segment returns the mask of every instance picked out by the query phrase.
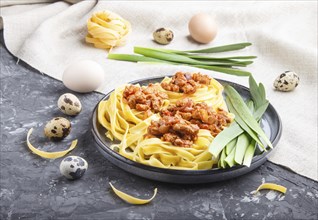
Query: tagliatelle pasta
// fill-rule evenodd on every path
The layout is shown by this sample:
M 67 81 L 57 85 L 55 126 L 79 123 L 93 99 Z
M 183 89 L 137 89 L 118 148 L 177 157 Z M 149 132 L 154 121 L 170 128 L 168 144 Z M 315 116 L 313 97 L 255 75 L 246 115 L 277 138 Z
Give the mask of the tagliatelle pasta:
M 161 168 L 194 170 L 211 169 L 213 165 L 217 163 L 218 158 L 213 157 L 208 148 L 214 138 L 209 130 L 199 128 L 193 143 L 190 147 L 182 147 L 173 145 L 171 141 L 165 141 L 160 138 L 153 136 L 149 136 L 149 127 L 153 122 L 162 119 L 160 112 L 154 112 L 150 115 L 145 116 L 144 112 L 131 108 L 128 103 L 124 95 L 129 84 L 117 88 L 111 93 L 108 100 L 100 102 L 98 108 L 98 121 L 107 131 L 105 135 L 112 140 L 119 140 L 120 144 L 114 144 L 110 147 L 123 156 L 131 160 L 144 164 Z M 152 86 L 161 92 L 167 94 L 167 98 L 162 101 L 161 109 L 167 109 L 171 105 L 184 98 L 191 98 L 196 103 L 205 103 L 214 109 L 222 109 L 228 111 L 222 95 L 223 86 L 215 80 L 211 79 L 210 83 L 199 88 L 192 94 L 187 94 L 168 91 L 164 90 L 158 83 Z M 144 89 L 148 87 L 136 85 L 137 88 Z M 170 78 L 165 78 L 163 82 L 170 80 Z M 231 113 L 226 113 L 231 117 Z
M 28 132 L 27 137 L 27 145 L 30 150 L 35 154 L 44 158 L 50 159 L 54 159 L 59 158 L 64 156 L 71 151 L 77 146 L 77 139 L 73 140 L 70 147 L 66 150 L 62 151 L 50 152 L 42 151 L 36 148 L 30 143 L 29 139 L 32 133 L 33 129 L 32 127 Z
M 131 24 L 126 20 L 117 14 L 109 11 L 101 11 L 93 14 L 91 18 L 87 22 L 88 33 L 86 37 L 86 42 L 94 44 L 95 47 L 99 48 L 110 49 L 114 47 L 119 46 L 125 45 L 128 36 L 131 31 Z
M 157 188 L 154 189 L 154 193 L 152 197 L 149 199 L 140 199 L 127 194 L 117 189 L 109 182 L 110 185 L 115 194 L 122 199 L 128 203 L 136 205 L 141 205 L 146 204 L 152 201 L 155 197 L 157 193 Z
M 284 194 L 286 193 L 287 189 L 286 187 L 276 184 L 272 183 L 264 183 L 260 185 L 255 192 L 256 193 L 261 190 L 264 189 L 266 189 L 278 191 Z
M 210 84 L 201 88 L 198 88 L 196 92 L 193 94 L 187 94 L 169 91 L 165 91 L 165 90 L 161 88 L 161 89 L 167 93 L 169 97 L 169 101 L 174 104 L 175 103 L 179 100 L 185 98 L 190 98 L 195 102 L 204 102 L 211 106 L 216 111 L 218 107 L 227 111 L 228 110 L 223 98 L 222 94 L 223 90 L 223 86 L 217 81 L 215 79 L 211 78 Z M 162 82 L 170 82 L 172 78 L 166 77 L 165 77 Z

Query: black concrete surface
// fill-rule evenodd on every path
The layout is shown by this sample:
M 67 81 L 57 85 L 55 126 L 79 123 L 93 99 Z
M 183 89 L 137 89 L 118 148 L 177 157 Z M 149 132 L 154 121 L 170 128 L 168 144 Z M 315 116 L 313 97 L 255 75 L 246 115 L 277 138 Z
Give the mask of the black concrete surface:
M 53 117 L 64 115 L 58 110 L 56 102 L 59 96 L 68 91 L 60 82 L 40 73 L 22 62 L 17 63 L 17 59 L 9 54 L 1 42 L 1 79 L 0 100 L 1 107 L 0 190 L 0 219 L 154 219 L 291 219 L 318 219 L 318 182 L 305 178 L 277 165 L 267 162 L 258 169 L 244 176 L 228 181 L 208 184 L 192 185 L 181 185 L 155 182 L 132 175 L 116 167 L 109 162 L 97 151 L 90 129 L 89 123 L 92 110 L 103 95 L 98 93 L 82 94 L 76 94 L 81 100 L 83 107 L 81 114 L 75 117 L 66 117 L 71 120 L 73 129 L 70 135 L 61 142 L 51 142 L 44 137 L 43 130 L 45 123 Z M 74 138 L 79 138 L 78 147 L 69 155 L 77 155 L 86 159 L 88 163 L 88 170 L 82 179 L 75 181 L 69 181 L 60 175 L 59 166 L 61 159 L 51 160 L 43 159 L 31 153 L 26 145 L 26 133 L 32 126 L 34 130 L 31 141 L 38 148 L 48 150 L 61 150 L 66 148 Z M 154 188 L 158 187 L 158 195 L 150 204 L 142 206 L 136 206 L 125 203 L 113 194 L 109 186 L 109 181 L 123 191 L 145 198 L 151 196 Z M 277 183 L 288 187 L 286 195 L 266 190 L 255 196 L 251 194 L 263 181 Z

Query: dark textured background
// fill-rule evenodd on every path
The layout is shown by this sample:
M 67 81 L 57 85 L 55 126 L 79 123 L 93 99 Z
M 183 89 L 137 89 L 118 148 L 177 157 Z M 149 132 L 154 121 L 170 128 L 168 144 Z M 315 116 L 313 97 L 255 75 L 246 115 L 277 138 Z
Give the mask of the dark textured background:
M 281 167 L 268 162 L 256 170 L 239 178 L 224 182 L 195 185 L 179 185 L 156 182 L 141 178 L 128 173 L 114 166 L 101 156 L 97 150 L 90 131 L 89 122 L 93 108 L 103 95 L 98 93 L 82 94 L 76 94 L 82 102 L 83 110 L 77 117 L 68 117 L 72 123 L 73 129 L 70 136 L 61 142 L 50 142 L 43 136 L 43 127 L 47 121 L 56 116 L 64 116 L 57 108 L 57 100 L 60 95 L 68 91 L 60 82 L 42 74 L 23 63 L 10 55 L 6 50 L 2 40 L 0 49 L 1 53 L 1 147 L 0 166 L 1 170 L 0 213 L 0 219 L 318 219 L 318 183 L 293 173 Z M 79 138 L 78 147 L 69 155 L 77 155 L 86 159 L 89 165 L 88 170 L 82 179 L 75 181 L 68 181 L 59 174 L 59 164 L 62 159 L 50 160 L 43 159 L 31 153 L 26 146 L 26 133 L 32 126 L 35 130 L 30 141 L 37 147 L 47 150 L 65 150 L 73 138 Z M 151 196 L 154 188 L 158 187 L 158 194 L 152 203 L 142 206 L 136 206 L 125 203 L 115 196 L 108 185 L 109 180 L 113 182 L 115 186 L 136 196 L 145 197 Z M 271 191 L 263 191 L 256 196 L 249 194 L 260 185 L 262 181 L 278 183 L 288 187 L 286 195 Z

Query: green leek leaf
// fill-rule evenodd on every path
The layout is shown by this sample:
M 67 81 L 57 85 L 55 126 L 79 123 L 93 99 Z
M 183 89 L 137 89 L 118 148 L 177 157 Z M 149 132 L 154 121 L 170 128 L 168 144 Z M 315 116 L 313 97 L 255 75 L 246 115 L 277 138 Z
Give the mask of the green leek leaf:
M 234 107 L 232 103 L 230 97 L 229 99 L 229 94 L 227 93 L 228 96 L 226 98 L 227 105 L 231 113 L 233 113 L 235 116 L 235 120 L 243 130 L 247 132 L 265 151 L 265 148 L 263 144 L 259 138 L 258 139 L 257 133 L 253 130 L 248 125 L 241 116 L 238 112 Z M 243 100 L 244 106 L 245 104 Z M 227 88 L 226 86 L 225 88 Z
M 243 133 L 243 131 L 240 126 L 237 123 L 233 122 L 230 126 L 226 128 L 215 137 L 213 141 L 209 147 L 209 152 L 216 157 L 219 155 L 219 154 L 229 142 L 235 138 L 242 133 Z
M 225 149 L 226 155 L 229 155 L 232 150 L 236 145 L 237 141 L 237 138 L 235 138 L 229 142 L 226 146 Z
M 237 164 L 242 164 L 245 153 L 248 146 L 249 146 L 250 140 L 246 132 L 244 132 L 238 137 L 236 146 L 235 155 L 234 159 Z
M 249 133 L 254 140 L 259 144 L 260 144 L 257 139 L 251 135 L 257 133 L 267 144 L 270 148 L 274 148 L 273 147 L 270 141 L 267 137 L 264 132 L 261 128 L 258 123 L 255 119 L 250 112 L 248 108 L 239 94 L 234 88 L 228 85 L 224 87 L 227 95 L 229 95 L 227 97 L 230 101 L 229 103 L 233 104 L 233 109 L 235 109 L 236 114 L 234 113 L 236 115 L 236 119 L 240 118 L 246 123 L 241 123 L 236 120 L 242 127 L 242 124 L 246 124 L 250 129 L 246 129 L 246 127 L 242 128 L 247 132 L 252 129 L 254 133 Z
M 235 151 L 236 146 L 235 146 L 230 153 L 224 160 L 227 164 L 229 167 L 233 167 L 235 164 L 235 159 L 234 161 L 235 153 L 236 149 Z
M 256 147 L 256 143 L 253 139 L 246 150 L 244 157 L 243 164 L 244 165 L 248 167 L 250 167 L 252 159 L 253 159 Z

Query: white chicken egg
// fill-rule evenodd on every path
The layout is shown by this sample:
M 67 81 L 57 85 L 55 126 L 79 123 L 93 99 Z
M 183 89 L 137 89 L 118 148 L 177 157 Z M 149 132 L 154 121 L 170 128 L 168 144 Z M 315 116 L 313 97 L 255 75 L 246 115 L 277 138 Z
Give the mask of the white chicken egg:
M 104 80 L 104 71 L 100 64 L 94 61 L 90 60 L 83 60 L 72 63 L 64 71 L 62 80 L 65 86 L 70 89 L 77 92 L 84 93 L 91 92 L 97 89 L 101 84 Z
M 190 19 L 188 26 L 191 37 L 197 42 L 205 44 L 210 42 L 216 37 L 217 31 L 217 25 L 215 21 L 210 15 L 204 13 L 200 13 L 195 15 Z

